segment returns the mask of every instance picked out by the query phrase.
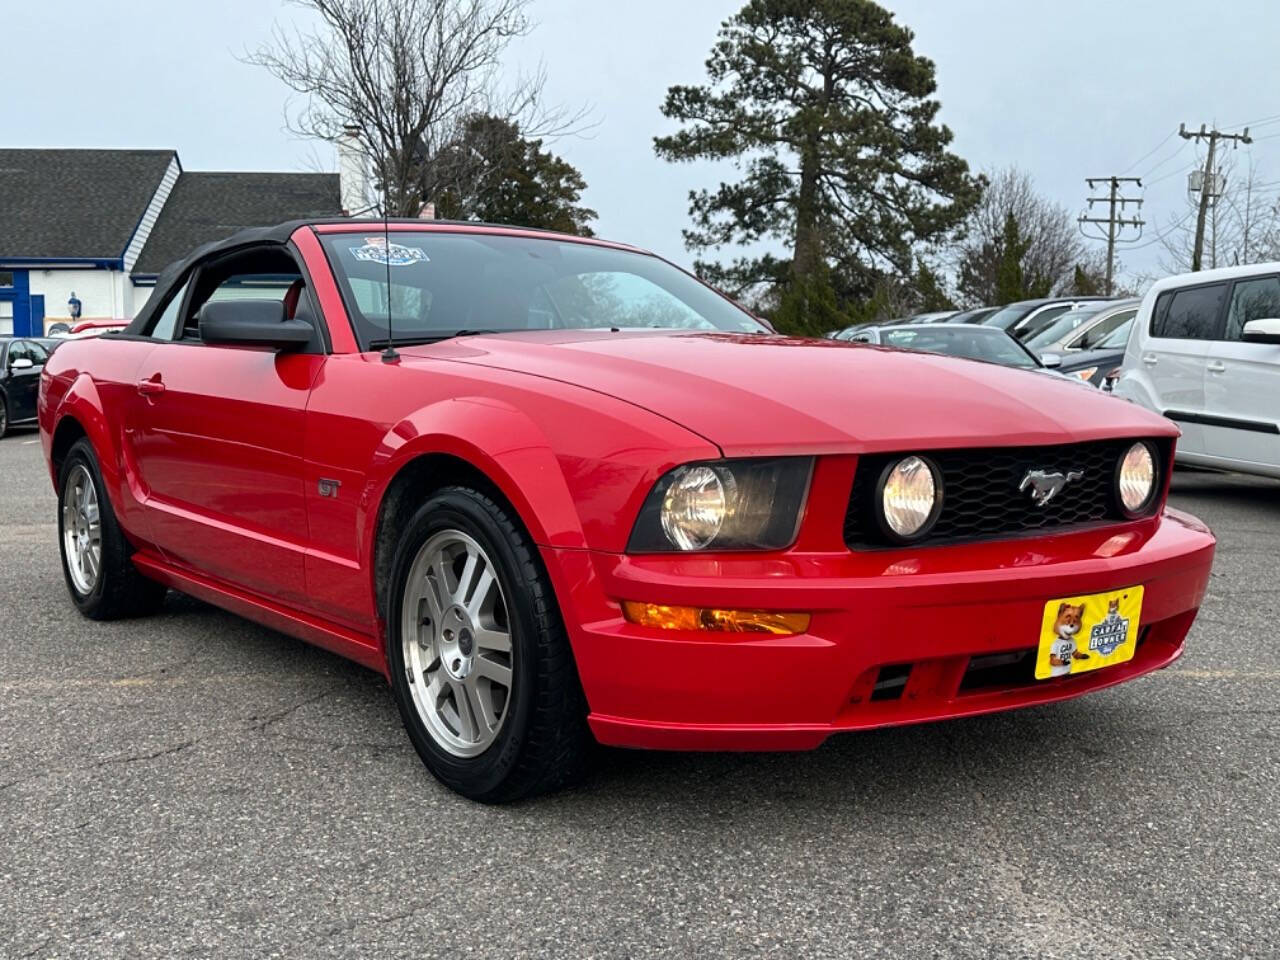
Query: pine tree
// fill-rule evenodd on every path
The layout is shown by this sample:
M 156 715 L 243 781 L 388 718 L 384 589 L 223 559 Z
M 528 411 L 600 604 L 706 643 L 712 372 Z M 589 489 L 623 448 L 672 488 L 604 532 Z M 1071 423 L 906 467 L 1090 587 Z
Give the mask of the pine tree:
M 913 32 L 895 22 L 893 14 L 870 0 L 753 0 L 724 24 L 707 64 L 708 85 L 671 87 L 663 107 L 664 115 L 683 124 L 678 132 L 654 140 L 658 155 L 671 161 L 732 160 L 743 173 L 738 181 L 691 194 L 692 227 L 684 232 L 688 247 L 703 254 L 730 245 L 785 244 L 788 257 L 742 256 L 728 264 L 698 261 L 699 274 L 737 294 L 765 283 L 774 287 L 778 327 L 793 332 L 817 332 L 830 324 L 830 312 L 847 312 L 857 297 L 868 296 L 885 274 L 910 277 L 916 247 L 948 237 L 963 221 L 980 196 L 981 180 L 970 176 L 966 162 L 947 150 L 953 134 L 936 120 L 939 109 L 933 63 L 912 51 Z
M 581 205 L 581 194 L 587 186 L 580 172 L 568 162 L 546 150 L 541 140 L 524 139 L 517 124 L 498 117 L 479 115 L 468 120 L 460 136 L 447 147 L 427 170 L 440 181 L 460 183 L 463 187 L 445 191 L 437 197 L 437 214 L 446 219 L 468 219 L 554 230 L 591 237 L 589 222 L 597 217 L 595 211 Z
M 996 275 L 996 303 L 1005 304 L 1025 299 L 1028 297 L 1022 262 L 1030 244 L 1021 237 L 1018 223 L 1012 212 L 1007 212 L 1004 229 L 1000 244 L 1000 255 Z

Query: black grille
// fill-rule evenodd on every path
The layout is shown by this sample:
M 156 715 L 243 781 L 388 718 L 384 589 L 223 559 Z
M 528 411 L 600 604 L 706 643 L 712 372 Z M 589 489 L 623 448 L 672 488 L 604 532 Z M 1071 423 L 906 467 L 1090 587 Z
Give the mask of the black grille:
M 1058 446 L 1020 447 L 932 451 L 909 451 L 888 455 L 873 455 L 860 458 L 844 527 L 844 540 L 853 549 L 892 545 L 877 525 L 876 487 L 885 468 L 905 455 L 916 452 L 935 463 L 942 475 L 944 495 L 942 512 L 925 543 L 990 539 L 1056 528 L 1125 520 L 1116 498 L 1114 483 L 1118 461 L 1134 442 L 1134 438 Z M 1035 505 L 1028 492 L 1018 489 L 1029 470 L 1082 472 L 1045 506 Z M 1161 471 L 1168 460 L 1168 442 L 1153 441 Z

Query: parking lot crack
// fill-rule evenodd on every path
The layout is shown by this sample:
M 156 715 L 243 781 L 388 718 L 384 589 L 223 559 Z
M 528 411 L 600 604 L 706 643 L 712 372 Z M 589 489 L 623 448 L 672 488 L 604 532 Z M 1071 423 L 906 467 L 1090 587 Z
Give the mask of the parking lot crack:
M 170 755 L 176 754 L 188 749 L 200 742 L 202 737 L 184 741 L 174 745 L 151 752 L 134 754 L 98 761 L 88 765 L 92 768 L 98 768 L 118 764 L 126 764 L 147 761 Z
M 264 732 L 270 727 L 286 719 L 304 707 L 324 699 L 336 693 L 339 688 L 331 688 L 263 716 L 255 716 L 248 718 L 250 722 L 248 730 L 260 733 Z

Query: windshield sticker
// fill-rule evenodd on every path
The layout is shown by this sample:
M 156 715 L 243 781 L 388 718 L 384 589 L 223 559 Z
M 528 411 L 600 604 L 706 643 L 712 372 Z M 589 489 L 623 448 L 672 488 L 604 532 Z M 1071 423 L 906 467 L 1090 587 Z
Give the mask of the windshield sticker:
M 356 260 L 388 266 L 406 266 L 422 262 L 430 262 L 427 253 L 419 248 L 393 243 L 388 244 L 386 237 L 366 237 L 364 246 L 349 248 Z

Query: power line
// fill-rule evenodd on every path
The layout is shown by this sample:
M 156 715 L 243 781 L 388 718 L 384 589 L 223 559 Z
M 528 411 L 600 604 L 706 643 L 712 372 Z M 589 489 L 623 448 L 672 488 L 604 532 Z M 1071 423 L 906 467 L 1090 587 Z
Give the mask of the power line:
M 1197 159 L 1190 164 L 1179 168 L 1173 171 L 1146 183 L 1146 187 L 1150 187 L 1163 182 L 1171 178 L 1185 174 L 1200 166 L 1200 161 Z
M 1186 148 L 1186 144 L 1182 143 L 1171 153 L 1145 171 L 1141 176 L 1146 179 L 1163 166 L 1183 153 Z M 1171 136 L 1177 135 L 1175 131 Z
M 1187 212 L 1178 220 L 1169 224 L 1164 232 L 1160 233 L 1145 242 L 1132 247 L 1128 248 L 1129 251 L 1135 251 L 1143 249 L 1164 241 L 1176 230 L 1180 228 L 1197 212 L 1193 209 Z
M 1175 132 L 1171 132 L 1150 151 L 1124 169 L 1123 173 L 1127 174 L 1158 151 L 1175 136 Z
M 1257 127 L 1280 121 L 1280 114 L 1270 116 L 1242 122 L 1224 125 L 1227 129 L 1239 127 Z

